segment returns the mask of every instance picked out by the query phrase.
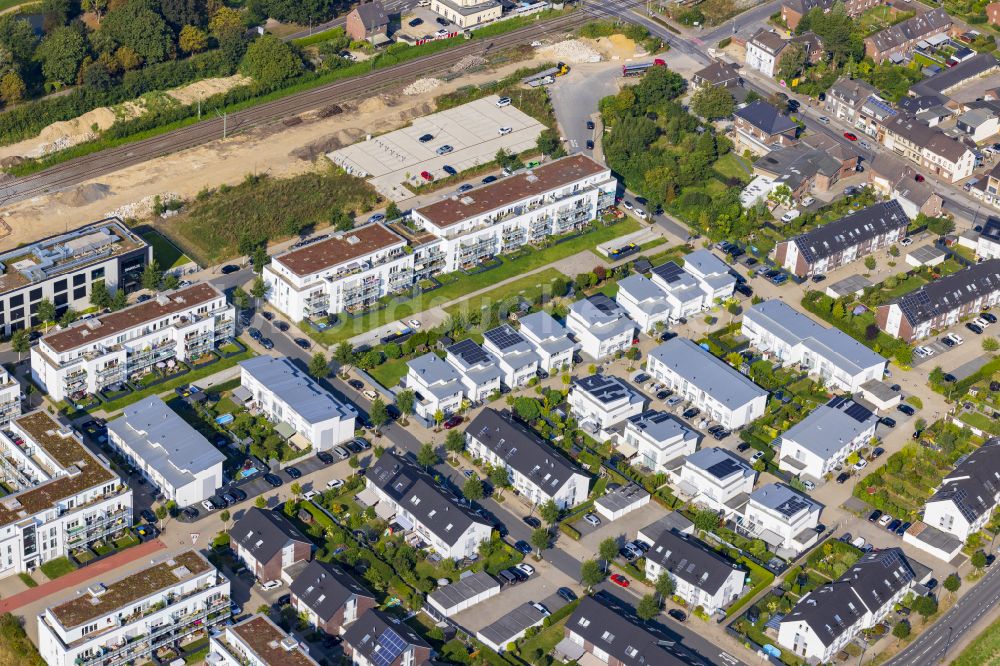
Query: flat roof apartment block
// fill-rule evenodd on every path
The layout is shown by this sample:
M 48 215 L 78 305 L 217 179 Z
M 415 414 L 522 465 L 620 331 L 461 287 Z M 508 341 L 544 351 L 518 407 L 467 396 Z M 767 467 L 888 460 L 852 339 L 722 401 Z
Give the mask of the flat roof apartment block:
M 226 458 L 208 440 L 177 414 L 159 396 L 150 396 L 125 408 L 122 415 L 108 424 L 108 441 L 168 499 L 183 507 L 199 503 L 211 496 L 223 485 L 223 464 Z
M 0 368 L 0 426 L 2 426 L 21 414 L 21 387 L 18 381 L 11 376 L 5 369 Z
M 89 451 L 75 432 L 43 411 L 35 411 L 11 420 L 0 432 L 0 475 L 12 493 L 0 498 L 0 563 L 0 577 L 32 570 L 44 562 L 66 555 L 72 550 L 129 529 L 132 523 L 132 492 L 106 462 Z
M 408 241 L 381 224 L 376 223 L 334 234 L 330 237 L 274 256 L 261 274 L 269 288 L 267 299 L 274 307 L 296 321 L 329 313 L 350 312 L 365 308 L 387 294 L 410 289 L 414 280 L 414 254 L 406 251 Z
M 574 380 L 567 397 L 567 402 L 574 417 L 582 428 L 603 441 L 612 437 L 612 429 L 617 430 L 616 426 L 623 425 L 625 420 L 641 413 L 645 408 L 648 401 L 645 396 L 623 378 L 613 375 L 595 374 Z
M 187 362 L 208 354 L 235 334 L 235 310 L 220 290 L 206 282 L 159 294 L 150 300 L 113 312 L 78 321 L 44 335 L 31 352 L 32 376 L 54 400 L 79 399 L 131 380 L 137 380 L 154 370 L 158 363 Z
M 176 554 L 167 555 L 135 572 L 109 583 L 97 582 L 79 591 L 67 600 L 48 607 L 38 617 L 39 650 L 48 666 L 115 666 L 147 660 L 161 647 L 182 644 L 203 635 L 209 629 L 230 617 L 230 582 L 195 549 Z
M 210 641 L 210 651 L 204 662 L 210 666 L 318 666 L 317 662 L 308 654 L 307 648 L 294 637 L 281 629 L 265 615 L 253 615 L 235 624 L 224 627 L 222 631 L 212 635 Z
M 0 332 L 6 335 L 15 330 L 40 323 L 36 316 L 38 303 L 45 298 L 56 306 L 58 315 L 70 308 L 80 311 L 90 307 L 89 299 L 93 283 L 103 281 L 111 294 L 121 288 L 130 291 L 139 287 L 143 269 L 152 258 L 152 248 L 118 218 L 107 218 L 71 232 L 47 238 L 0 254 Z
M 694 453 L 701 438 L 701 434 L 669 413 L 650 409 L 627 419 L 618 447 L 626 456 L 636 452 L 637 458 L 633 461 L 655 473 L 666 473 L 672 469 L 676 469 L 684 462 L 684 457 Z
M 415 391 L 415 412 L 427 423 L 432 423 L 438 411 L 447 416 L 455 412 L 460 408 L 465 389 L 462 377 L 456 367 L 430 352 L 407 362 L 408 371 L 404 381 L 406 387 Z

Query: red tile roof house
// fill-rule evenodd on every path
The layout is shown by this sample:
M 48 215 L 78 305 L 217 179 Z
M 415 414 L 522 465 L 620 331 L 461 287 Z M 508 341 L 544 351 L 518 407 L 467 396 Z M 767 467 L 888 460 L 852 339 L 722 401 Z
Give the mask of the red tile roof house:
M 1000 25 L 1000 2 L 990 2 L 985 9 L 988 23 L 992 25 Z
M 836 0 L 784 0 L 781 9 L 781 17 L 789 29 L 794 31 L 803 17 L 813 8 L 821 8 L 824 13 L 830 11 Z M 845 12 L 850 16 L 857 16 L 866 10 L 879 4 L 881 0 L 847 0 L 843 3 Z
M 242 560 L 259 581 L 267 582 L 281 579 L 283 570 L 299 562 L 306 562 L 311 560 L 313 545 L 284 515 L 277 512 L 263 510 L 255 507 L 248 510 L 242 519 L 238 520 L 229 532 L 231 546 L 237 557 Z

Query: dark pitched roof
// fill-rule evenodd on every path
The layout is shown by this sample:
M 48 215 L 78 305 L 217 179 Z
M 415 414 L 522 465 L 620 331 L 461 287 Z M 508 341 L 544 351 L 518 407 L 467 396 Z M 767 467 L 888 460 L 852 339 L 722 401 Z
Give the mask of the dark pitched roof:
M 1000 259 L 989 259 L 933 281 L 901 297 L 896 303 L 911 325 L 915 326 L 991 293 L 1000 290 Z
M 869 240 L 897 228 L 906 228 L 910 221 L 898 202 L 891 200 L 871 206 L 812 230 L 794 237 L 789 241 L 796 244 L 806 261 L 811 263 L 823 258 L 831 256 L 861 242 Z
M 910 18 L 866 38 L 866 41 L 870 41 L 879 52 L 884 52 L 898 47 L 911 40 L 925 38 L 946 29 L 952 24 L 951 17 L 941 8 L 936 8 Z
M 774 30 L 761 28 L 753 36 L 750 41 L 760 48 L 772 55 L 779 53 L 788 43 Z
M 662 533 L 647 554 L 647 558 L 657 563 L 682 580 L 711 594 L 715 594 L 724 584 L 733 571 L 741 570 L 736 564 L 723 557 L 696 539 L 675 530 L 671 530 Z
M 387 26 L 389 21 L 381 2 L 378 0 L 373 1 L 357 5 L 355 9 L 360 19 L 366 30 L 371 30 Z
M 430 648 L 430 645 L 405 623 L 392 624 L 383 612 L 371 609 L 349 626 L 343 636 L 344 642 L 352 648 L 356 653 L 364 656 L 367 662 L 383 666 L 394 663 L 403 652 L 412 647 Z
M 482 519 L 444 494 L 441 488 L 433 484 L 425 473 L 388 450 L 366 471 L 366 478 L 386 493 L 443 541 L 450 545 L 456 544 L 473 523 L 487 524 Z
M 721 61 L 714 61 L 714 62 L 695 73 L 693 78 L 707 82 L 714 85 L 740 78 L 739 71 L 735 64 Z
M 918 146 L 929 150 L 953 163 L 958 161 L 970 148 L 967 144 L 946 134 L 938 127 L 932 127 L 912 116 L 906 113 L 900 113 L 883 123 L 886 130 L 906 138 Z
M 466 431 L 468 435 L 481 443 L 505 461 L 519 473 L 533 482 L 549 495 L 554 495 L 576 474 L 584 474 L 582 470 L 554 450 L 539 437 L 520 424 L 514 421 L 511 413 L 507 411 L 499 412 L 487 407 L 471 422 Z
M 865 615 L 866 611 L 874 611 L 880 608 L 901 589 L 909 585 L 915 578 L 914 571 L 900 548 L 891 548 L 866 554 L 838 580 L 824 585 L 809 593 L 783 618 L 782 622 L 805 621 L 815 632 L 824 645 L 829 645 Z
M 828 98 L 831 97 L 856 107 L 860 105 L 871 96 L 878 94 L 878 89 L 865 81 L 858 79 L 841 78 L 831 87 L 827 94 Z
M 340 569 L 328 563 L 312 560 L 292 582 L 290 592 L 315 613 L 322 620 L 328 620 L 335 614 L 354 596 L 375 598 L 374 594 Z
M 826 10 L 833 6 L 835 0 L 784 0 L 782 6 L 790 9 L 804 16 L 807 13 L 812 9 L 817 7 Z
M 943 482 L 928 502 L 943 501 L 952 501 L 965 518 L 971 523 L 994 508 L 997 496 L 1000 491 L 1000 438 L 992 438 L 958 464 Z
M 616 604 L 617 608 L 613 609 L 590 596 L 584 596 L 565 625 L 565 629 L 582 637 L 586 642 L 614 657 L 616 662 L 624 666 L 682 666 L 691 662 L 675 653 L 675 640 L 655 625 L 643 625 L 625 604 Z
M 785 132 L 796 129 L 797 125 L 787 116 L 780 113 L 777 108 L 761 100 L 757 100 L 742 109 L 737 110 L 734 115 L 743 119 L 755 127 L 771 135 Z
M 1000 218 L 990 216 L 987 220 L 982 229 L 981 236 L 995 243 L 1000 243 Z
M 267 562 L 281 551 L 290 540 L 305 543 L 311 543 L 283 514 L 272 511 L 251 507 L 239 521 L 237 521 L 229 532 L 231 540 L 253 555 L 260 562 Z

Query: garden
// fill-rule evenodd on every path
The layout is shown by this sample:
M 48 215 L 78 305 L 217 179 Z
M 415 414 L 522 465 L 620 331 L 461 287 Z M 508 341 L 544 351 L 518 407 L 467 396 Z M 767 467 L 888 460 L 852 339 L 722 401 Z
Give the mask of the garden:
M 913 349 L 911 345 L 882 331 L 875 322 L 875 314 L 872 309 L 849 298 L 835 299 L 820 291 L 808 291 L 802 300 L 802 306 L 828 323 L 838 328 L 874 351 L 894 360 L 901 366 L 908 367 L 912 362 Z

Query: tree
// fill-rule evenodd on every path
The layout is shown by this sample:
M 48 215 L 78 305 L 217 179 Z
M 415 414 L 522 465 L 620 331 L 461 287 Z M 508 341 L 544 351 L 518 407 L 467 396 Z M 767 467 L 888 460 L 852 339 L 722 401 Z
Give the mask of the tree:
M 357 361 L 358 366 L 365 370 L 370 370 L 380 365 L 383 361 L 383 356 L 381 352 L 377 350 L 371 350 L 362 355 L 358 362 Z
M 936 600 L 930 596 L 919 596 L 912 602 L 912 609 L 921 615 L 925 619 L 937 612 L 938 605 Z
M 204 31 L 197 27 L 192 25 L 185 25 L 180 31 L 178 39 L 178 45 L 181 51 L 190 54 L 198 53 L 206 50 L 208 46 L 208 35 Z
M 495 466 L 490 471 L 490 479 L 498 493 L 502 493 L 502 490 L 510 486 L 510 481 L 509 474 L 505 467 L 501 466 Z
M 12 334 L 11 343 L 12 350 L 18 353 L 18 363 L 21 363 L 22 354 L 30 350 L 30 339 L 29 332 L 25 329 L 18 329 Z
M 168 291 L 176 289 L 179 285 L 179 279 L 177 275 L 173 273 L 165 273 L 161 285 L 161 289 L 164 291 Z
M 192 25 L 204 25 L 207 19 L 206 2 L 202 0 L 160 0 L 160 10 L 163 16 L 175 30 Z
M 910 634 L 911 627 L 907 620 L 900 620 L 894 627 L 892 632 L 893 636 L 900 640 L 906 639 Z
M 618 554 L 619 547 L 616 539 L 609 537 L 600 542 L 598 550 L 598 554 L 605 562 L 605 572 L 607 572 L 610 566 L 610 564 Z
M 654 594 L 647 594 L 642 597 L 636 609 L 636 615 L 641 619 L 645 621 L 651 620 L 657 616 L 661 609 L 660 602 Z
M 266 508 L 268 503 L 267 499 L 262 495 L 256 498 L 255 502 L 255 506 L 260 509 Z
M 255 298 L 257 307 L 260 307 L 260 300 L 266 296 L 269 290 L 267 285 L 260 274 L 255 279 L 253 285 L 252 285 L 250 294 Z
M 719 518 L 717 513 L 709 509 L 703 509 L 696 513 L 693 521 L 696 528 L 701 531 L 709 532 L 715 530 L 719 523 Z
M 391 201 L 388 205 L 385 211 L 386 220 L 391 221 L 399 218 L 403 215 L 401 211 L 395 201 Z
M 13 71 L 9 71 L 0 78 L 0 96 L 5 104 L 9 105 L 18 103 L 23 100 L 26 91 L 26 87 L 24 81 L 18 73 Z
M 343 210 L 338 208 L 331 213 L 330 219 L 330 223 L 335 229 L 337 231 L 341 232 L 348 231 L 354 228 L 354 218 Z
M 344 369 L 347 367 L 354 361 L 354 350 L 353 346 L 350 342 L 344 341 L 337 345 L 334 351 L 334 360 L 339 364 L 342 376 L 346 376 L 348 372 Z
M 434 412 L 433 417 L 436 426 L 440 426 L 440 424 L 444 421 L 445 417 L 444 413 L 440 408 Z
M 246 308 L 249 304 L 249 295 L 240 286 L 233 289 L 232 300 L 238 311 Z
M 735 107 L 735 101 L 732 95 L 724 86 L 702 86 L 692 97 L 691 107 L 695 114 L 707 120 L 727 118 L 733 114 Z
M 118 64 L 119 67 L 125 71 L 131 71 L 139 68 L 142 63 L 142 59 L 134 50 L 127 46 L 122 46 L 117 49 L 114 54 L 114 59 Z
M 980 549 L 973 554 L 971 558 L 971 564 L 977 571 L 981 571 L 985 567 L 987 563 L 987 559 L 986 555 L 984 551 Z
M 228 523 L 231 518 L 231 513 L 227 510 L 223 510 L 219 515 L 220 518 L 226 526 L 227 531 L 228 529 Z
M 112 298 L 103 279 L 92 282 L 89 302 L 96 307 L 101 309 L 109 307 L 112 302 Z
M 270 257 L 268 254 L 266 244 L 260 244 L 252 251 L 251 261 L 253 265 L 253 269 L 256 273 L 261 274 L 264 268 L 270 261 Z
M 141 278 L 142 288 L 153 291 L 159 290 L 162 279 L 162 272 L 156 259 L 154 258 L 144 268 Z
M 400 412 L 402 425 L 406 425 L 408 421 L 408 415 L 412 412 L 415 402 L 415 394 L 413 390 L 409 389 L 405 389 L 397 392 L 395 403 Z M 449 436 L 454 432 L 458 431 L 449 431 Z M 463 447 L 464 445 L 464 436 L 463 438 Z
M 40 321 L 45 323 L 47 332 L 49 323 L 54 321 L 56 317 L 56 309 L 53 303 L 48 299 L 42 299 L 37 305 L 37 315 Z
M 470 501 L 480 501 L 484 496 L 484 489 L 482 481 L 476 474 L 467 479 L 463 486 L 462 492 L 464 497 Z
M 429 469 L 438 463 L 439 458 L 434 449 L 433 445 L 429 443 L 426 443 L 422 445 L 417 454 L 417 461 L 422 467 Z
M 52 31 L 42 40 L 33 57 L 41 63 L 42 72 L 47 82 L 58 85 L 67 85 L 75 82 L 80 63 L 86 54 L 86 41 L 79 30 L 69 27 L 59 27 Z
M 448 431 L 446 436 L 444 445 L 446 450 L 451 453 L 457 454 L 464 450 L 466 443 L 464 433 L 457 429 L 453 429 Z
M 211 34 L 221 41 L 227 37 L 231 38 L 237 36 L 242 33 L 245 27 L 242 17 L 239 11 L 222 5 L 213 15 L 209 23 L 209 30 Z
M 301 61 L 288 44 L 280 39 L 272 35 L 264 35 L 253 42 L 248 48 L 240 65 L 240 72 L 250 77 L 263 86 L 272 86 L 298 74 L 302 65 Z
M 548 530 L 544 528 L 536 528 L 531 534 L 530 540 L 532 545 L 536 548 L 538 557 L 541 557 L 541 552 L 549 547 L 550 541 L 550 534 Z
M 311 376 L 317 379 L 322 379 L 328 376 L 329 372 L 329 366 L 326 356 L 321 352 L 316 352 L 311 358 L 308 367 L 308 371 Z
M 169 513 L 167 508 L 164 504 L 156 507 L 154 514 L 158 521 L 163 521 L 167 518 Z
M 539 507 L 539 514 L 544 522 L 551 527 L 558 522 L 561 513 L 560 509 L 553 499 L 550 498 Z
M 537 149 L 545 155 L 551 157 L 562 151 L 562 146 L 558 135 L 553 129 L 545 129 L 539 135 L 536 141 Z
M 990 352 L 994 352 L 1000 349 L 1000 342 L 998 342 L 996 338 L 992 337 L 986 337 L 982 339 L 982 347 L 984 351 Z
M 943 584 L 944 588 L 949 592 L 954 593 L 961 587 L 961 578 L 955 573 L 951 573 L 945 580 Z
M 926 226 L 928 231 L 933 234 L 940 235 L 946 235 L 954 232 L 955 228 L 954 221 L 947 217 L 930 217 L 920 212 L 915 219 L 916 226 Z
M 118 289 L 112 298 L 110 308 L 113 311 L 117 311 L 122 309 L 128 305 L 128 300 L 124 289 Z
M 290 490 L 293 496 L 297 499 L 301 496 L 303 492 L 303 488 L 299 482 L 293 482 L 290 487 Z
M 388 411 L 385 404 L 381 398 L 379 397 L 372 401 L 369 413 L 370 420 L 377 431 L 388 422 L 389 418 Z
M 792 42 L 781 56 L 778 74 L 778 78 L 785 81 L 790 84 L 792 80 L 798 77 L 807 66 L 808 58 L 804 45 L 802 43 Z
M 130 49 L 145 63 L 156 63 L 166 60 L 172 51 L 172 33 L 163 17 L 152 9 L 152 3 L 140 0 L 133 0 L 117 7 L 109 12 L 102 22 L 100 31 L 117 44 Z
M 584 586 L 588 588 L 592 588 L 604 580 L 604 572 L 600 564 L 595 560 L 585 560 L 581 566 L 581 581 Z
M 655 589 L 662 599 L 665 599 L 669 597 L 674 593 L 675 585 L 673 578 L 665 571 L 655 580 Z
M 869 270 L 874 270 L 877 264 L 876 260 L 873 256 L 869 255 L 869 256 L 865 257 L 864 262 L 865 267 Z

